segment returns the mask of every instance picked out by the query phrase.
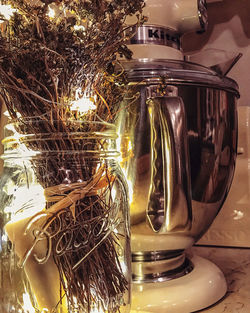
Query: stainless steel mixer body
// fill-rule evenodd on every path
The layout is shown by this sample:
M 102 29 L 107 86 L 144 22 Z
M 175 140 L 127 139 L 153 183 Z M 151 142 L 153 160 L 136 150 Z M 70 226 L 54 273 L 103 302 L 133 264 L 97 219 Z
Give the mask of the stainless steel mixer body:
M 236 83 L 230 79 L 220 77 L 214 72 L 200 66 L 180 61 L 161 61 L 139 60 L 124 65 L 127 71 L 130 82 L 118 122 L 122 160 L 121 164 L 128 181 L 130 194 L 132 245 L 132 267 L 134 280 L 139 282 L 154 281 L 160 281 L 177 277 L 190 271 L 192 266 L 185 256 L 184 250 L 192 245 L 206 232 L 221 208 L 229 190 L 232 180 L 235 166 L 237 143 L 237 121 L 236 100 L 239 95 Z

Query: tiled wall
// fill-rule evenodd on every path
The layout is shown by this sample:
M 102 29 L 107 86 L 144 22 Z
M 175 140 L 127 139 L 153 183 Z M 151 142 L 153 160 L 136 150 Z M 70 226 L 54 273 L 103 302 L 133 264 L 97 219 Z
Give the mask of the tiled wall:
M 236 80 L 239 86 L 241 97 L 238 102 L 239 126 L 239 154 L 237 160 L 236 170 L 232 186 L 228 197 L 221 211 L 208 231 L 199 242 L 201 244 L 250 247 L 250 0 L 224 0 L 219 2 L 212 2 L 208 4 L 208 8 L 209 26 L 207 32 L 201 35 L 195 34 L 189 34 L 184 37 L 183 44 L 184 50 L 186 54 L 191 55 L 191 60 L 198 60 L 207 65 L 217 60 L 227 60 L 239 53 L 243 53 L 242 57 L 229 73 L 228 76 Z

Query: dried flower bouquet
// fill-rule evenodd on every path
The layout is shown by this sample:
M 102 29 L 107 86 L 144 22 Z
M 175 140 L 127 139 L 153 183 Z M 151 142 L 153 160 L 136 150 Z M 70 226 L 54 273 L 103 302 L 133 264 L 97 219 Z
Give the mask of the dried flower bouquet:
M 127 27 L 125 21 L 127 16 L 137 14 L 137 25 L 143 22 L 142 10 L 143 0 L 104 0 L 90 1 L 48 0 L 27 2 L 23 0 L 7 0 L 0 5 L 0 94 L 6 104 L 10 117 L 19 135 L 35 134 L 40 139 L 23 141 L 30 151 L 58 151 L 57 157 L 40 160 L 32 159 L 32 166 L 38 182 L 44 189 L 46 201 L 46 208 L 40 212 L 33 215 L 14 228 L 10 226 L 6 228 L 22 266 L 27 266 L 29 257 L 35 250 L 36 243 L 31 235 L 25 248 L 13 241 L 25 230 L 25 236 L 30 231 L 33 235 L 38 227 L 42 235 L 53 233 L 52 243 L 47 252 L 47 267 L 50 262 L 52 270 L 56 267 L 59 275 L 51 284 L 55 284 L 58 278 L 60 282 L 60 290 L 53 301 L 45 300 L 41 307 L 47 306 L 51 312 L 91 312 L 96 297 L 101 298 L 100 310 L 112 313 L 120 311 L 120 305 L 113 300 L 126 290 L 127 282 L 122 272 L 114 246 L 116 239 L 112 232 L 107 232 L 97 241 L 90 241 L 87 248 L 62 254 L 53 252 L 60 250 L 59 239 L 62 246 L 70 238 L 57 236 L 58 218 L 60 222 L 60 227 L 79 229 L 88 222 L 107 216 L 108 206 L 104 201 L 104 196 L 111 189 L 115 179 L 106 162 L 99 164 L 78 157 L 81 151 L 98 151 L 106 148 L 106 143 L 98 139 L 81 138 L 82 133 L 102 133 L 106 125 L 114 121 L 126 84 L 126 78 L 122 70 L 116 75 L 113 68 L 118 64 L 117 56 L 122 55 L 128 58 L 132 56 L 126 45 L 126 40 L 133 34 L 132 27 Z M 67 172 L 60 169 L 69 168 L 71 163 L 75 166 L 67 185 L 61 183 L 68 179 Z M 3 10 L 4 6 L 12 9 L 12 15 L 8 20 Z M 83 233 L 74 230 L 75 242 L 82 240 Z M 49 134 L 53 134 L 49 140 L 43 139 Z M 71 151 L 68 155 L 61 151 Z M 41 264 L 46 262 L 37 258 Z

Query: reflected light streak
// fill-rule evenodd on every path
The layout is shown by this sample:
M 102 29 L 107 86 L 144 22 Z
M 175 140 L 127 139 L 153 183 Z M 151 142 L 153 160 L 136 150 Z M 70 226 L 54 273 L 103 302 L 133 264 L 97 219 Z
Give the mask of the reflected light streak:
M 126 178 L 126 181 L 128 189 L 128 196 L 129 206 L 131 206 L 131 204 L 133 201 L 133 183 L 131 179 L 130 180 L 126 172 L 126 168 L 127 162 L 133 155 L 133 149 L 132 142 L 130 138 L 122 138 L 122 136 L 118 136 L 117 140 L 116 141 L 117 151 L 121 153 L 120 154 L 118 157 L 118 162 L 120 165 L 125 178 Z
M 34 313 L 36 312 L 31 302 L 30 297 L 28 294 L 29 293 L 25 293 L 24 295 L 23 293 L 23 309 L 25 313 Z
M 41 212 L 45 207 L 46 199 L 45 201 L 44 191 L 42 187 L 43 186 L 37 185 L 35 186 L 31 186 L 30 188 L 24 187 L 19 187 L 14 193 L 14 198 L 12 201 L 10 206 L 6 207 L 5 211 L 14 214 L 12 213 L 19 212 L 12 216 L 11 223 L 16 222 L 17 222 L 26 218 L 34 216 L 37 213 Z M 27 203 L 27 199 L 32 199 L 32 201 Z M 25 195 L 25 197 L 22 196 Z
M 235 208 L 234 213 L 233 219 L 236 220 L 242 219 L 244 217 L 244 213 L 241 211 L 236 209 Z
M 130 207 L 133 201 L 133 185 L 131 181 L 127 179 L 128 193 L 128 197 L 129 205 Z

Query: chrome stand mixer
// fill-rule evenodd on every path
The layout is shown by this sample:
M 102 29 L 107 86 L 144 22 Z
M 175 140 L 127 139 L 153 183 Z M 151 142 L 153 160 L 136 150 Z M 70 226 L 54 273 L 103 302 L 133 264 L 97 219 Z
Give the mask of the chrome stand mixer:
M 232 180 L 235 166 L 237 139 L 237 122 L 236 101 L 239 96 L 237 84 L 231 79 L 220 76 L 212 70 L 197 64 L 185 62 L 180 47 L 180 35 L 186 32 L 202 30 L 206 25 L 206 10 L 205 1 L 189 0 L 147 0 L 144 14 L 149 17 L 147 23 L 140 27 L 130 43 L 130 49 L 134 52 L 132 61 L 123 61 L 123 66 L 127 73 L 129 84 L 118 122 L 120 146 L 122 154 L 121 164 L 127 178 L 130 191 L 133 289 L 132 296 L 132 310 L 145 312 L 166 313 L 189 313 L 212 305 L 225 295 L 227 288 L 225 279 L 220 269 L 208 260 L 186 253 L 185 250 L 191 247 L 207 230 L 220 210 L 228 193 Z

